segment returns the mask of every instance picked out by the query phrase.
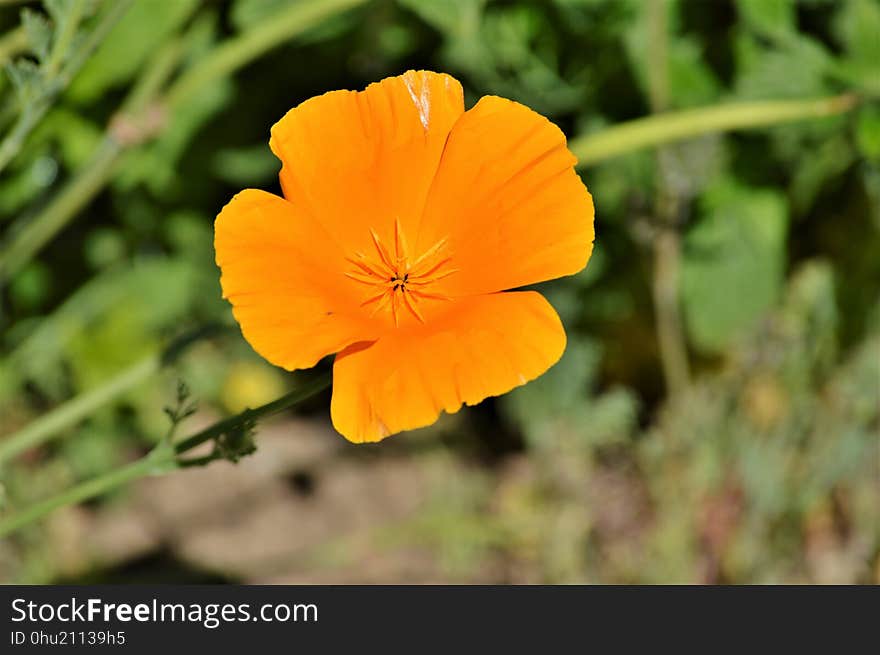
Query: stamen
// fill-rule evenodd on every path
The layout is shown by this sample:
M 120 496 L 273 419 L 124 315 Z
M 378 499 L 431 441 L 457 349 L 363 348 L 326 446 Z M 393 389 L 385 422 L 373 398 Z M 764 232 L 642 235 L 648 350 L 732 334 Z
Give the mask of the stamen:
M 391 308 L 395 327 L 399 327 L 398 302 L 399 304 L 398 295 L 396 292 L 391 292 L 390 296 L 391 298 Z
M 387 306 L 393 294 L 384 291 L 383 293 L 362 303 L 362 306 L 369 304 L 378 300 L 378 304 L 373 309 L 369 316 L 371 319 L 381 310 Z
M 426 299 L 446 301 L 450 301 L 453 299 L 449 296 L 438 294 L 428 293 L 421 291 L 411 289 L 407 292 L 417 299 Z
M 395 220 L 395 245 L 398 264 L 404 263 L 409 259 L 408 250 L 404 234 L 401 225 L 399 215 Z
M 366 260 L 366 256 L 361 253 L 356 253 L 356 256 L 360 258 L 360 260 L 346 257 L 346 261 L 353 264 L 362 270 L 367 273 L 381 278 L 386 276 L 385 274 L 375 268 Z
M 370 227 L 370 232 L 372 239 L 381 259 L 389 269 L 396 270 L 396 266 L 392 262 L 390 255 L 382 244 L 376 232 Z
M 413 281 L 409 283 L 418 286 L 429 284 L 438 281 L 447 277 L 455 273 L 459 272 L 459 269 L 450 269 L 450 270 L 435 276 L 431 277 L 419 277 L 418 281 Z
M 364 274 L 357 271 L 344 272 L 345 276 L 358 282 L 372 286 L 376 284 L 377 280 L 374 276 Z
M 408 293 L 404 287 L 402 294 L 404 301 L 407 307 L 416 318 L 422 323 L 426 322 L 424 317 L 418 309 L 416 305 L 416 300 L 414 297 L 411 299 L 411 292 Z
M 447 301 L 452 298 L 439 294 L 427 293 L 424 288 L 455 273 L 458 269 L 442 269 L 451 262 L 451 257 L 437 256 L 448 244 L 447 238 L 440 239 L 410 265 L 409 261 L 410 255 L 400 218 L 396 216 L 394 224 L 394 258 L 381 241 L 376 231 L 371 228 L 370 233 L 378 258 L 371 258 L 361 252 L 355 252 L 353 257 L 347 257 L 346 261 L 354 265 L 355 269 L 344 273 L 347 277 L 361 284 L 370 285 L 377 293 L 360 303 L 362 307 L 372 306 L 370 317 L 385 309 L 390 308 L 394 325 L 399 327 L 404 308 L 421 323 L 427 322 L 420 306 L 419 301 L 432 300 Z
M 451 258 L 446 258 L 433 265 L 429 265 L 427 269 L 423 271 L 413 272 L 414 275 L 421 278 L 422 277 L 433 274 L 435 272 L 440 268 L 451 261 Z
M 417 268 L 420 264 L 431 257 L 448 244 L 448 238 L 444 237 L 432 246 L 412 263 L 408 270 L 412 271 Z

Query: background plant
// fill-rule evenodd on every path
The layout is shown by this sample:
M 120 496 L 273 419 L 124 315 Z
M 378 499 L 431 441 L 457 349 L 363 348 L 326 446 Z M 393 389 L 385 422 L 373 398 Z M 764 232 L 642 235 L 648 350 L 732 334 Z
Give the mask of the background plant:
M 194 564 L 231 579 L 260 579 L 276 570 L 317 571 L 327 580 L 353 562 L 400 561 L 414 549 L 427 561 L 403 573 L 376 568 L 376 581 L 407 580 L 428 569 L 440 580 L 663 582 L 875 581 L 880 563 L 880 453 L 878 449 L 880 390 L 880 6 L 870 0 L 740 0 L 736 1 L 578 0 L 499 2 L 476 0 L 235 0 L 222 3 L 60 0 L 0 8 L 0 59 L 8 73 L 0 83 L 0 348 L 0 477 L 3 506 L 0 525 L 16 531 L 0 545 L 0 577 L 21 582 L 109 576 L 127 560 L 61 554 L 58 522 L 138 515 L 128 483 L 153 472 L 201 484 L 170 448 L 228 415 L 321 385 L 305 375 L 285 375 L 261 362 L 236 333 L 220 295 L 212 246 L 212 218 L 234 190 L 248 185 L 274 190 L 279 165 L 266 146 L 268 127 L 295 103 L 332 88 L 354 88 L 409 68 L 444 69 L 462 80 L 470 100 L 490 92 L 520 100 L 563 125 L 597 205 L 597 250 L 585 273 L 544 286 L 569 330 L 569 351 L 552 372 L 526 388 L 376 448 L 333 450 L 326 461 L 302 460 L 290 475 L 296 489 L 340 473 L 354 457 L 356 481 L 403 466 L 422 492 L 414 506 L 398 515 L 394 500 L 376 502 L 377 525 L 351 524 L 257 575 L 238 562 Z M 261 440 L 247 413 L 207 436 L 215 445 L 188 464 L 241 456 Z M 327 397 L 317 396 L 284 420 L 293 441 L 301 421 L 320 425 Z M 162 407 L 173 405 L 180 379 L 199 408 L 189 420 L 173 410 L 175 442 Z M 92 498 L 87 508 L 61 510 L 42 523 L 31 510 Z M 317 492 L 306 499 L 324 516 L 340 510 Z M 173 549 L 179 535 L 159 530 L 153 550 Z M 291 504 L 289 514 L 307 521 L 308 507 Z

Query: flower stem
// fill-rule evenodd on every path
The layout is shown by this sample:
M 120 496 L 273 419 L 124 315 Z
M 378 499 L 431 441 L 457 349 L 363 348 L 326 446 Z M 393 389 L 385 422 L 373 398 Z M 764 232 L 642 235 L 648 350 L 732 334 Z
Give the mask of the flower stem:
M 131 4 L 133 0 L 120 0 L 113 4 L 77 52 L 74 52 L 62 67 L 62 61 L 76 32 L 85 2 L 77 0 L 67 24 L 51 54 L 44 72 L 45 80 L 42 93 L 27 106 L 23 107 L 17 122 L 0 143 L 0 172 L 4 169 L 17 154 L 24 144 L 27 137 L 50 108 L 52 102 L 67 86 L 91 54 L 100 44 Z
M 662 369 L 667 393 L 677 397 L 689 385 L 690 373 L 686 342 L 681 315 L 680 284 L 681 258 L 681 241 L 678 231 L 661 223 L 653 242 L 654 262 L 652 288 L 657 327 L 657 337 Z M 658 191 L 658 204 L 672 206 L 673 201 L 664 197 L 663 192 Z M 662 221 L 662 209 L 657 218 Z
M 308 383 L 302 385 L 285 395 L 275 400 L 253 409 L 247 409 L 234 416 L 216 423 L 175 444 L 174 449 L 175 454 L 179 456 L 195 448 L 204 443 L 241 426 L 281 412 L 306 400 L 330 387 L 332 378 L 329 370 Z
M 53 78 L 60 69 L 65 58 L 70 55 L 69 51 L 72 40 L 76 34 L 83 16 L 86 4 L 84 0 L 74 0 L 70 5 L 66 15 L 62 31 L 57 36 L 45 68 L 45 73 L 48 78 Z
M 101 495 L 115 488 L 156 471 L 161 471 L 173 463 L 173 457 L 157 457 L 152 450 L 147 456 L 100 476 L 74 486 L 56 495 L 32 505 L 19 512 L 0 520 L 0 537 L 6 536 L 64 506 L 75 504 Z
M 800 100 L 742 102 L 674 112 L 666 112 L 631 121 L 571 140 L 568 146 L 578 158 L 578 166 L 593 165 L 618 156 L 642 149 L 712 133 L 764 127 L 815 118 L 828 117 L 847 112 L 857 106 L 859 99 L 855 94 L 843 94 L 837 96 Z
M 210 455 L 191 460 L 179 460 L 180 456 L 200 445 L 296 405 L 330 387 L 331 374 L 327 372 L 274 401 L 253 409 L 248 409 L 235 416 L 220 421 L 173 445 L 163 442 L 143 457 L 124 466 L 74 486 L 56 495 L 33 504 L 5 518 L 0 520 L 0 537 L 6 536 L 40 519 L 59 508 L 97 497 L 142 477 L 155 474 L 162 474 L 194 461 L 202 465 L 223 457 L 219 455 Z
M 100 407 L 130 390 L 154 374 L 159 368 L 159 357 L 151 355 L 124 370 L 102 384 L 65 402 L 0 442 L 0 466 L 22 452 L 46 442 L 65 429 L 74 425 Z
M 655 154 L 656 178 L 656 192 L 654 210 L 656 227 L 653 238 L 653 273 L 652 288 L 659 354 L 667 393 L 676 397 L 689 385 L 690 375 L 686 338 L 681 317 L 680 280 L 681 268 L 681 239 L 675 221 L 680 205 L 680 198 L 669 183 L 670 176 L 668 169 L 671 160 L 666 151 L 669 146 L 659 146 Z M 669 29 L 669 11 L 668 0 L 650 0 L 647 6 L 648 28 L 648 43 L 649 97 L 651 109 L 656 114 L 666 111 L 670 104 L 668 47 Z
M 105 137 L 85 168 L 64 187 L 34 219 L 25 224 L 23 228 L 11 237 L 7 246 L 0 251 L 0 286 L 25 266 L 67 223 L 71 217 L 90 201 L 111 178 L 121 150 L 120 146 L 113 138 Z
M 211 324 L 186 333 L 174 340 L 162 352 L 148 356 L 122 371 L 102 384 L 63 403 L 0 442 L 0 468 L 8 461 L 22 452 L 47 442 L 85 418 L 98 408 L 115 399 L 134 388 L 157 372 L 163 367 L 172 363 L 191 345 L 197 341 L 217 334 L 224 327 Z
M 208 85 L 257 59 L 269 50 L 327 18 L 364 1 L 360 0 L 309 0 L 295 3 L 271 16 L 255 27 L 219 46 L 172 84 L 162 102 L 159 98 L 159 89 L 173 70 L 161 54 L 145 72 L 121 107 L 120 116 L 131 119 L 134 124 L 142 124 L 140 116 L 128 116 L 158 103 L 169 110 L 185 102 Z M 110 125 L 100 146 L 83 170 L 76 174 L 57 196 L 0 250 L 0 285 L 20 270 L 109 183 L 122 154 L 128 149 L 140 144 L 142 140 L 121 141 L 114 130 L 119 125 L 115 122 Z M 147 86 L 153 89 L 152 97 L 144 97 Z M 156 74 L 159 69 L 164 75 Z

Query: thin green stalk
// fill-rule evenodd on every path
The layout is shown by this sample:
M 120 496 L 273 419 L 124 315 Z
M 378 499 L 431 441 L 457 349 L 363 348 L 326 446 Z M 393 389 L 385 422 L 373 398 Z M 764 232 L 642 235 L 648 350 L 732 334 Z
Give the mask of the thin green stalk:
M 646 8 L 648 35 L 648 60 L 646 64 L 648 75 L 648 92 L 651 109 L 654 114 L 668 110 L 669 105 L 668 44 L 668 17 L 669 9 L 667 0 L 649 0 Z
M 657 213 L 660 224 L 653 245 L 654 255 L 652 289 L 656 320 L 657 338 L 662 370 L 667 393 L 671 396 L 678 396 L 690 385 L 690 369 L 683 323 L 681 316 L 680 280 L 681 276 L 681 239 L 675 228 L 665 225 L 662 221 L 673 212 L 677 204 L 677 199 L 671 198 L 667 191 L 658 191 L 657 206 Z
M 170 109 L 189 98 L 206 86 L 246 65 L 281 43 L 301 33 L 322 20 L 351 7 L 364 2 L 364 0 L 335 0 L 323 1 L 312 0 L 293 4 L 242 35 L 225 42 L 178 79 L 165 96 L 165 106 Z M 73 217 L 97 195 L 112 178 L 115 165 L 126 148 L 136 145 L 137 141 L 119 143 L 113 132 L 115 126 L 111 125 L 99 149 L 82 171 L 73 178 L 61 192 L 0 251 L 0 285 L 16 273 L 40 251 Z M 147 106 L 152 102 L 142 90 L 148 85 L 140 80 L 123 106 L 121 114 L 124 118 L 126 109 L 135 110 L 134 105 Z M 147 70 L 143 79 L 156 80 L 160 77 Z M 158 59 L 151 69 L 161 68 L 166 62 Z M 157 92 L 164 79 L 158 84 L 151 83 Z
M 163 442 L 144 457 L 125 466 L 76 485 L 54 496 L 36 503 L 0 520 L 0 537 L 6 536 L 40 519 L 59 508 L 97 497 L 137 479 L 153 474 L 163 474 L 178 467 L 182 463 L 186 465 L 194 461 L 203 464 L 223 457 L 221 455 L 200 457 L 195 460 L 179 460 L 181 455 L 205 443 L 240 429 L 245 429 L 259 420 L 299 404 L 331 386 L 331 378 L 329 372 L 276 400 L 256 408 L 247 410 L 231 418 L 220 421 L 172 446 Z
M 168 456 L 165 451 L 155 450 L 144 457 L 131 463 L 88 481 L 79 484 L 57 495 L 36 503 L 0 521 L 0 537 L 6 536 L 62 507 L 78 503 L 101 495 L 113 489 L 154 472 L 159 473 L 168 470 L 173 464 L 173 456 Z
M 54 237 L 81 208 L 89 203 L 112 178 L 116 165 L 128 143 L 118 136 L 119 124 L 114 123 L 89 161 L 81 170 L 49 203 L 34 219 L 26 223 L 20 231 L 12 235 L 7 246 L 0 251 L 0 283 L 16 274 L 47 243 Z M 139 112 L 158 91 L 172 73 L 181 56 L 181 43 L 175 39 L 162 49 L 135 83 L 122 105 L 120 117 Z
M 122 149 L 115 139 L 105 136 L 100 145 L 88 163 L 76 177 L 62 189 L 37 216 L 11 237 L 7 246 L 0 251 L 0 283 L 7 280 L 24 267 L 42 247 L 64 227 L 72 216 L 90 201 L 111 178 Z
M 0 466 L 20 453 L 46 442 L 61 431 L 78 423 L 100 407 L 134 388 L 157 372 L 160 366 L 159 356 L 152 355 L 145 358 L 91 390 L 73 398 L 33 421 L 17 432 L 0 441 Z
M 680 282 L 681 268 L 681 239 L 674 220 L 678 213 L 680 198 L 670 186 L 668 170 L 669 162 L 665 147 L 659 146 L 655 154 L 657 177 L 654 209 L 656 224 L 653 239 L 653 269 L 652 290 L 659 354 L 667 393 L 675 397 L 689 386 L 690 372 L 686 340 L 681 315 Z M 652 112 L 658 115 L 669 108 L 669 63 L 668 59 L 669 17 L 668 0 L 650 0 L 647 7 L 649 27 L 648 47 L 649 97 Z
M 285 395 L 275 400 L 253 409 L 247 409 L 234 416 L 216 423 L 175 444 L 174 449 L 175 454 L 179 456 L 205 443 L 244 425 L 278 413 L 308 399 L 330 387 L 332 379 L 331 374 L 327 372 L 319 376 L 314 380 L 297 388 Z
M 156 96 L 177 67 L 183 54 L 183 40 L 179 38 L 173 38 L 161 49 L 145 71 L 136 81 L 119 110 L 122 115 L 129 115 L 142 111 Z
M 631 121 L 571 140 L 568 146 L 578 158 L 578 166 L 592 165 L 634 151 L 680 140 L 692 138 L 711 133 L 763 127 L 815 118 L 829 117 L 849 111 L 858 104 L 858 97 L 852 93 L 835 96 L 804 100 L 744 102 L 659 114 Z
M 65 58 L 69 56 L 69 52 L 71 44 L 83 17 L 85 6 L 85 0 L 74 0 L 71 4 L 62 30 L 58 35 L 54 43 L 45 68 L 45 75 L 49 78 L 53 78 L 60 69 Z
M 223 325 L 211 324 L 186 333 L 175 339 L 162 351 L 148 356 L 117 374 L 102 384 L 61 404 L 16 432 L 0 441 L 0 467 L 18 454 L 49 441 L 87 417 L 97 409 L 119 397 L 134 388 L 157 372 L 164 366 L 172 364 L 193 344 L 199 340 L 212 337 L 225 329 Z
M 63 68 L 59 76 L 63 87 L 67 86 L 75 75 L 98 47 L 107 37 L 111 31 L 132 5 L 135 0 L 116 0 L 111 3 L 109 8 L 92 31 L 88 33 L 81 46 L 70 57 L 68 62 Z
M 58 67 L 74 34 L 67 34 L 72 29 L 74 33 L 80 22 L 76 14 L 59 38 L 67 43 L 62 45 L 64 49 L 56 46 L 53 50 L 50 61 L 44 72 L 46 81 L 43 86 L 43 92 L 26 107 L 22 108 L 18 121 L 0 143 L 0 172 L 4 169 L 17 154 L 23 146 L 27 137 L 49 109 L 53 100 L 64 90 L 91 54 L 109 33 L 134 0 L 117 0 L 111 7 L 85 41 L 78 51 L 72 54 L 66 64 L 58 71 Z

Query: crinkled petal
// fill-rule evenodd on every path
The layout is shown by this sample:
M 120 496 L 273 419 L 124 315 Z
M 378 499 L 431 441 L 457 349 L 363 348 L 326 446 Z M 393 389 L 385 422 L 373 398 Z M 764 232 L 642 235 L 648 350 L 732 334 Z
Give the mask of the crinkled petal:
M 448 75 L 422 71 L 410 71 L 402 75 L 371 84 L 362 92 L 335 91 L 307 100 L 287 113 L 271 130 L 270 147 L 283 163 L 280 178 L 285 197 L 313 215 L 342 246 L 351 251 L 371 251 L 370 227 L 387 243 L 392 240 L 395 221 L 399 219 L 407 233 L 422 214 L 428 190 L 436 172 L 443 148 L 452 126 L 464 110 L 462 88 L 456 80 Z
M 455 267 L 462 272 L 443 281 L 436 292 L 456 296 L 501 291 L 577 273 L 586 265 L 592 250 L 594 209 L 591 197 L 573 168 L 577 160 L 567 147 L 564 134 L 553 123 L 519 103 L 487 95 L 461 117 L 451 131 L 426 207 L 416 241 L 420 249 L 448 236 Z
M 384 336 L 373 344 L 355 344 L 338 354 L 335 361 L 331 411 L 334 427 L 352 442 L 374 442 L 395 433 L 429 425 L 437 419 L 441 411 L 456 412 L 463 403 L 473 405 L 488 397 L 502 394 L 541 375 L 560 358 L 565 346 L 566 337 L 558 315 L 545 299 L 537 292 L 509 292 L 460 299 L 442 319 Z
M 216 260 L 221 269 L 221 284 L 224 296 L 232 303 L 234 316 L 240 325 L 244 336 L 257 352 L 272 363 L 290 370 L 313 367 L 322 357 L 339 351 L 355 342 L 373 339 L 377 336 L 376 325 L 364 316 L 355 287 L 341 273 L 347 265 L 340 251 L 313 219 L 282 198 L 262 191 L 248 189 L 238 194 L 222 210 L 215 221 L 215 242 Z

